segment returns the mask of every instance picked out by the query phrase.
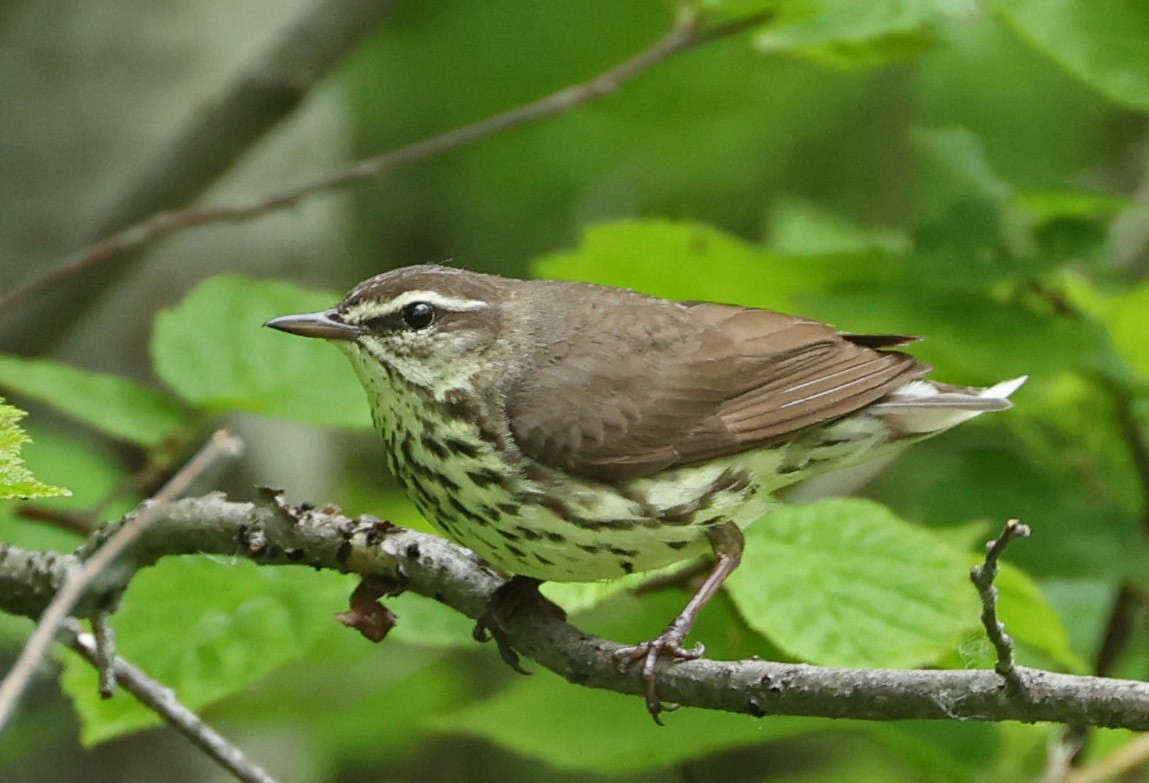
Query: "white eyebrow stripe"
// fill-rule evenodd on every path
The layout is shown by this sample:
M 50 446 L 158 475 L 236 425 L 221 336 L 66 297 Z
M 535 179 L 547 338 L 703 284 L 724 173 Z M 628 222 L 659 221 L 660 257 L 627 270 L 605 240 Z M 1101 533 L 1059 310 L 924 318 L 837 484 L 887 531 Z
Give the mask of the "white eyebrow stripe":
M 484 301 L 447 296 L 435 291 L 423 290 L 414 290 L 404 292 L 393 298 L 384 307 L 378 307 L 377 303 L 365 301 L 350 310 L 347 315 L 357 316 L 366 311 L 370 311 L 371 317 L 385 316 L 397 312 L 408 305 L 415 302 L 426 302 L 439 309 L 452 312 L 473 312 L 489 307 L 489 303 Z

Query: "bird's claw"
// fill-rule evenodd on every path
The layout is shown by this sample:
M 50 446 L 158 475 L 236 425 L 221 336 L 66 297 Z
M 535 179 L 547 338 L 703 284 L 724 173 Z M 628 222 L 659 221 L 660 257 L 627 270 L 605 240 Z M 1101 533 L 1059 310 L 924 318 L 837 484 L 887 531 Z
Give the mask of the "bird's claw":
M 613 655 L 616 666 L 620 671 L 626 671 L 633 662 L 642 660 L 640 675 L 645 686 L 646 706 L 655 722 L 661 725 L 660 713 L 675 711 L 679 705 L 663 703 L 657 694 L 657 667 L 660 659 L 683 660 L 695 660 L 703 656 L 706 647 L 701 643 L 689 648 L 682 646 L 683 637 L 672 629 L 668 630 L 652 640 L 617 650 Z
M 538 593 L 539 580 L 521 576 L 514 576 L 498 588 L 493 593 L 486 609 L 478 619 L 472 635 L 475 640 L 482 642 L 495 639 L 501 659 L 518 673 L 526 675 L 531 673 L 522 667 L 519 655 L 514 649 L 506 629 L 512 615 L 524 605 L 529 605 L 536 611 L 565 620 L 565 614 L 561 608 Z
M 497 618 L 488 609 L 476 622 L 472 635 L 476 641 L 485 642 L 493 639 L 496 644 L 500 657 L 507 665 L 519 674 L 527 675 L 531 673 L 522 667 L 519 656 L 513 647 L 508 636 Z

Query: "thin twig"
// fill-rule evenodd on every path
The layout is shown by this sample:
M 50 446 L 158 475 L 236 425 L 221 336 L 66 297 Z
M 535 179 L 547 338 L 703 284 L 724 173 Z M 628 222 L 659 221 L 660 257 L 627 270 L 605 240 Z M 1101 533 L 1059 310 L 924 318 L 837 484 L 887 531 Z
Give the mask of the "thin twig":
M 44 505 L 32 503 L 20 503 L 15 510 L 16 517 L 45 523 L 66 531 L 84 536 L 90 535 L 95 525 L 94 517 L 86 512 L 78 512 L 65 509 L 50 508 Z
M 91 534 L 110 507 L 119 502 L 129 498 L 138 499 L 139 495 L 158 485 L 160 481 L 172 468 L 172 455 L 183 443 L 170 438 L 157 452 L 150 453 L 146 461 L 137 471 L 118 482 L 93 504 L 81 510 L 61 509 L 34 503 L 23 503 L 17 506 L 15 512 L 18 517 L 45 523 L 86 537 Z
M 1071 772 L 1075 759 L 1080 753 L 1084 737 L 1083 728 L 1080 724 L 1064 726 L 1047 740 L 1046 764 L 1036 783 L 1065 783 L 1066 778 Z
M 223 89 L 217 99 L 192 115 L 144 172 L 127 185 L 123 194 L 97 222 L 89 241 L 97 241 L 162 211 L 188 207 L 251 149 L 256 142 L 294 112 L 339 62 L 378 29 L 379 24 L 398 3 L 393 0 L 309 0 L 299 15 Z M 95 302 L 142 259 L 142 254 L 120 253 L 113 262 L 88 266 L 62 284 L 39 290 L 36 309 L 18 314 L 0 306 L 0 347 L 23 354 L 43 352 L 80 320 Z
M 139 514 L 125 523 L 93 554 L 81 564 L 73 564 L 67 570 L 62 586 L 46 609 L 12 669 L 0 685 L 0 732 L 13 713 L 20 697 L 59 627 L 96 577 L 134 542 L 155 518 L 213 463 L 222 457 L 238 453 L 241 447 L 240 441 L 225 431 L 218 431 L 198 454 L 176 473 Z
M 64 257 L 46 273 L 13 288 L 0 297 L 0 309 L 10 309 L 53 287 L 65 278 L 179 231 L 211 223 L 244 221 L 290 207 L 315 194 L 334 191 L 358 182 L 378 177 L 398 167 L 450 151 L 571 110 L 590 101 L 616 92 L 622 84 L 640 75 L 665 60 L 703 44 L 732 36 L 762 24 L 772 17 L 772 12 L 763 12 L 710 28 L 701 28 L 695 14 L 687 11 L 679 14 L 674 26 L 661 40 L 618 65 L 585 82 L 564 89 L 522 106 L 358 162 L 338 172 L 247 205 L 204 207 L 161 212 Z
M 116 674 L 114 664 L 116 657 L 114 629 L 110 621 L 111 612 L 107 610 L 99 610 L 92 619 L 93 633 L 96 656 L 95 663 L 99 672 L 99 690 L 101 698 L 108 699 L 114 695 L 117 684 Z
M 238 780 L 244 783 L 275 783 L 274 779 L 264 770 L 245 756 L 242 751 L 204 722 L 194 711 L 182 704 L 171 690 L 151 678 L 141 670 L 120 657 L 114 657 L 110 663 L 117 679 L 125 689 L 216 761 Z M 96 641 L 90 634 L 83 633 L 76 621 L 67 619 L 61 628 L 58 637 L 61 642 L 77 652 L 94 666 L 102 667 Z
M 997 657 L 995 671 L 1005 679 L 1009 694 L 1019 694 L 1024 686 L 1013 659 L 1013 639 L 1007 635 L 1004 624 L 997 617 L 997 602 L 998 592 L 994 584 L 998 571 L 998 562 L 1002 553 L 1013 539 L 1030 536 L 1030 528 L 1015 519 L 1011 519 L 1006 524 L 1000 536 L 988 543 L 984 564 L 971 568 L 970 577 L 977 589 L 982 603 L 981 620 L 988 636 L 995 649 Z

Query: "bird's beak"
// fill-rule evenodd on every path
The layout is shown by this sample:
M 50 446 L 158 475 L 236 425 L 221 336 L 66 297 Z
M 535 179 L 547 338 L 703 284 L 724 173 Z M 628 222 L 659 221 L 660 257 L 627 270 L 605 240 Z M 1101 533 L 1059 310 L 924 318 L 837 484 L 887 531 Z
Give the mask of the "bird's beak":
M 355 340 L 360 334 L 359 328 L 336 320 L 336 310 L 326 310 L 328 311 L 283 316 L 269 320 L 263 325 L 285 332 L 301 336 L 334 340 Z

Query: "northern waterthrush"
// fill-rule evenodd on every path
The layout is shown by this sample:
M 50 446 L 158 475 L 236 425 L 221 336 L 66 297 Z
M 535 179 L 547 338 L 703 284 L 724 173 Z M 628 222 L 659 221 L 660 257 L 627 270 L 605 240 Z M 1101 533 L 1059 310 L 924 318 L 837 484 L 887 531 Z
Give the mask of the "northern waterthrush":
M 824 323 L 761 309 L 704 302 L 675 302 L 620 289 L 570 282 L 513 280 L 438 266 L 412 266 L 385 273 L 359 284 L 331 311 L 275 318 L 266 325 L 292 334 L 333 340 L 349 356 L 368 397 L 375 424 L 386 443 L 388 465 L 418 509 L 446 534 L 520 580 L 593 581 L 654 569 L 712 550 L 718 561 L 686 608 L 658 638 L 620 652 L 620 660 L 642 659 L 648 706 L 657 720 L 656 668 L 660 657 L 694 658 L 703 650 L 682 647 L 698 613 L 740 561 L 743 528 L 766 513 L 780 490 L 816 476 L 889 456 L 902 447 L 987 411 L 1004 410 L 1024 377 L 984 389 L 952 386 L 922 379 L 931 368 L 899 349 L 916 337 L 841 333 Z

